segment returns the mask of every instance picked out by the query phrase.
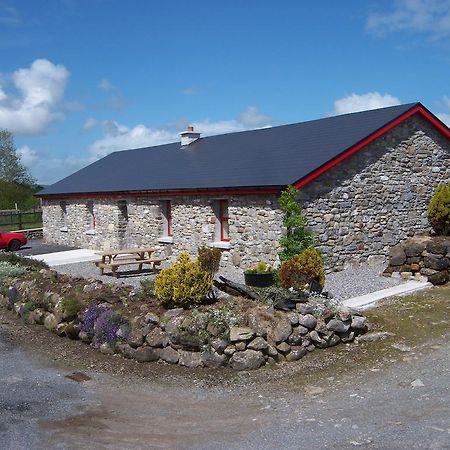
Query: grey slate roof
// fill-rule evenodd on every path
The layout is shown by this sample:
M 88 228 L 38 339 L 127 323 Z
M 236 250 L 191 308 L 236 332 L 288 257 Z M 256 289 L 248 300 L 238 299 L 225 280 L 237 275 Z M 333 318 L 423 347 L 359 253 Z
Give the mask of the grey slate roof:
M 412 103 L 403 105 L 331 117 L 300 123 L 256 130 L 232 133 L 201 138 L 188 146 L 182 148 L 179 142 L 159 146 L 114 152 L 41 191 L 38 195 L 78 193 L 110 193 L 115 192 L 254 187 L 286 186 L 299 180 L 419 104 Z

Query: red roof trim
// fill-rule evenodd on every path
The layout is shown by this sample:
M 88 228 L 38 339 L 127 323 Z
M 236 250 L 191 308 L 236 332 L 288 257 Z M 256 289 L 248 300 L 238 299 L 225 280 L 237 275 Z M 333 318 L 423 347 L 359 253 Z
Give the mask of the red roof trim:
M 413 115 L 418 113 L 426 120 L 440 131 L 445 136 L 450 140 L 450 129 L 422 105 L 419 104 L 378 130 L 336 157 L 295 183 L 294 186 L 299 189 L 315 179 L 325 172 L 332 168 L 358 151 L 373 141 L 386 133 Z
M 146 197 L 159 197 L 161 198 L 177 196 L 203 196 L 207 195 L 212 196 L 235 195 L 248 195 L 271 194 L 277 194 L 281 191 L 281 187 L 270 187 L 266 188 L 245 188 L 223 189 L 184 190 L 170 191 L 141 191 L 119 192 L 112 192 L 74 193 L 41 195 L 35 195 L 44 199 L 61 199 L 78 198 L 82 199 L 101 198 Z

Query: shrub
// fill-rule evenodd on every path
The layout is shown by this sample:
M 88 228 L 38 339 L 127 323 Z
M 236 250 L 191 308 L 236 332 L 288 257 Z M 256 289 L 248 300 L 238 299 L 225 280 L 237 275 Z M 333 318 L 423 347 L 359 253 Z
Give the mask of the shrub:
M 31 312 L 35 310 L 36 309 L 36 305 L 32 301 L 28 301 L 23 307 L 22 312 L 22 318 L 26 321 L 28 318 Z
M 323 266 L 323 261 L 319 252 L 312 248 L 310 248 L 305 250 L 300 254 L 282 264 L 280 271 L 280 277 L 281 285 L 285 288 L 303 289 L 315 280 L 323 287 L 325 283 L 325 272 Z
M 450 183 L 441 183 L 436 189 L 430 202 L 428 209 L 428 218 L 432 227 L 437 234 L 446 236 L 450 235 Z
M 198 261 L 192 261 L 186 251 L 181 253 L 177 261 L 170 267 L 164 269 L 155 277 L 155 293 L 157 298 L 162 305 L 172 305 L 184 307 L 201 303 L 211 291 L 213 286 L 213 280 L 211 274 L 204 270 Z
M 28 258 L 11 253 L 0 253 L 0 262 L 7 262 L 11 264 L 27 267 L 38 270 L 43 269 L 47 269 L 49 268 L 47 264 L 41 261 L 34 259 Z
M 140 298 L 143 300 L 147 299 L 150 297 L 154 297 L 155 295 L 155 283 L 154 279 L 144 279 L 140 281 L 141 287 Z
M 281 261 L 283 262 L 288 260 L 299 254 L 304 250 L 312 246 L 314 237 L 313 233 L 306 228 L 306 219 L 297 200 L 297 189 L 293 186 L 289 186 L 281 194 L 279 201 L 280 207 L 283 213 L 283 225 L 286 229 L 286 235 L 280 238 L 279 242 L 282 249 L 279 255 Z
M 82 322 L 80 327 L 80 331 L 87 333 L 90 337 L 94 337 L 94 329 L 95 323 L 99 316 L 104 313 L 107 309 L 97 304 L 93 304 L 85 311 Z
M 62 301 L 62 309 L 64 313 L 65 317 L 66 317 L 70 320 L 72 320 L 77 317 L 78 313 L 82 310 L 83 306 L 79 300 L 75 298 L 64 298 Z
M 263 261 L 259 261 L 257 264 L 253 265 L 247 269 L 246 268 L 245 273 L 250 274 L 258 274 L 271 273 L 273 270 L 271 266 L 267 264 Z
M 204 245 L 198 248 L 198 260 L 202 268 L 206 271 L 212 276 L 213 276 L 218 272 L 220 264 L 221 256 L 221 251 L 217 248 L 211 248 Z
M 120 313 L 111 311 L 107 309 L 101 313 L 95 321 L 94 327 L 94 331 L 93 340 L 95 346 L 99 346 L 104 343 L 113 344 L 118 340 L 116 334 L 120 326 L 128 322 Z
M 11 277 L 15 277 L 21 275 L 25 272 L 24 268 L 18 265 L 10 263 L 11 262 L 0 261 L 0 281 L 4 280 L 6 278 Z

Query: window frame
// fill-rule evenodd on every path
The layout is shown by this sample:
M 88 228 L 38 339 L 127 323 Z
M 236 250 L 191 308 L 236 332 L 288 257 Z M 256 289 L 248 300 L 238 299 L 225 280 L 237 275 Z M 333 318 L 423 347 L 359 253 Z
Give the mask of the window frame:
M 229 207 L 229 203 L 228 199 L 219 199 L 218 201 L 219 205 L 218 206 L 219 234 L 220 242 L 230 242 L 229 229 L 229 213 L 228 211 Z M 225 233 L 224 234 L 225 224 L 227 229 L 227 237 L 224 237 Z
M 162 231 L 161 238 L 173 238 L 172 219 L 172 215 L 171 211 L 172 207 L 172 203 L 170 199 L 163 199 L 165 200 L 160 200 L 160 204 L 163 222 L 162 225 Z

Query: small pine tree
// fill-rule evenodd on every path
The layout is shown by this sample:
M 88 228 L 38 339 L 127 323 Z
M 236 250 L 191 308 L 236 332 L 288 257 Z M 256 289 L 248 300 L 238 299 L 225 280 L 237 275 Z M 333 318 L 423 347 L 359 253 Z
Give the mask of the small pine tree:
M 428 218 L 432 227 L 437 234 L 446 236 L 450 235 L 450 183 L 440 183 L 436 189 L 430 202 L 428 209 Z
M 287 231 L 285 236 L 281 237 L 279 242 L 282 249 L 279 255 L 281 262 L 286 261 L 301 253 L 306 249 L 312 246 L 314 237 L 313 233 L 306 229 L 306 219 L 299 204 L 296 199 L 297 195 L 297 189 L 293 186 L 289 186 L 282 192 L 279 200 L 279 204 L 283 213 L 283 224 Z

